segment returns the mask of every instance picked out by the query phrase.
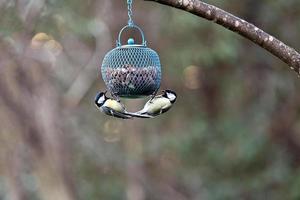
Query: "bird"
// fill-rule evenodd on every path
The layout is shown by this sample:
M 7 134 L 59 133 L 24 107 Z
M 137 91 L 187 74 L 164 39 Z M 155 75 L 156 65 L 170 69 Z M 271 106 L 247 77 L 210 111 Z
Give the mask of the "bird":
M 117 100 L 115 100 L 106 96 L 106 93 L 107 91 L 103 92 L 98 92 L 95 98 L 95 105 L 104 113 L 110 116 L 111 116 L 124 119 L 131 119 L 132 117 L 125 109 L 125 107 Z
M 176 101 L 177 97 L 176 93 L 174 91 L 168 90 L 164 90 L 162 94 L 151 98 L 144 106 L 143 109 L 137 112 L 133 113 L 130 114 L 133 116 L 143 118 L 152 118 L 163 113 L 167 112 L 172 106 Z

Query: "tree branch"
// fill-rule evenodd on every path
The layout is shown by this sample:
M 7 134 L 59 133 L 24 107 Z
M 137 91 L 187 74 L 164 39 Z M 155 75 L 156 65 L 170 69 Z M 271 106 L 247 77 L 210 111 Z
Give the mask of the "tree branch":
M 265 32 L 254 25 L 227 12 L 217 7 L 203 2 L 199 0 L 144 0 L 147 1 L 152 1 L 156 2 L 173 7 L 189 12 L 198 16 L 214 22 L 230 30 L 239 34 L 253 42 L 265 49 L 280 59 L 284 62 L 293 70 L 300 76 L 300 54 L 294 49 L 285 44 L 281 41 L 277 39 L 273 36 Z

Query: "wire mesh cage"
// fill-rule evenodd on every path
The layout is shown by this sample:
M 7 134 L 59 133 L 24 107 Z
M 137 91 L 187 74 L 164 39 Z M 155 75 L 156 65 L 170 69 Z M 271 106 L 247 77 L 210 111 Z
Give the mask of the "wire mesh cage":
M 109 91 L 113 94 L 117 96 L 131 98 L 137 98 L 153 94 L 159 89 L 161 81 L 161 67 L 159 57 L 157 53 L 153 50 L 147 47 L 143 32 L 138 26 L 134 25 L 127 25 L 121 29 L 118 38 L 117 43 L 117 47 L 113 49 L 105 55 L 101 68 L 102 77 Z M 133 28 L 137 29 L 141 33 L 142 39 L 142 44 L 136 44 L 132 38 L 128 39 L 128 44 L 124 45 L 121 44 L 121 36 L 123 31 L 129 28 Z

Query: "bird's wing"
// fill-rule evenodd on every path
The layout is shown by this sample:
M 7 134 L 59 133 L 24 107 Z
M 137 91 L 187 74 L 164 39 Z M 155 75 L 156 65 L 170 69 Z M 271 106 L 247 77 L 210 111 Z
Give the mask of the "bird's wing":
M 102 106 L 102 108 L 104 112 L 105 113 L 112 116 L 117 118 L 128 119 L 132 118 L 132 116 L 126 114 L 121 112 L 119 112 L 105 106 Z

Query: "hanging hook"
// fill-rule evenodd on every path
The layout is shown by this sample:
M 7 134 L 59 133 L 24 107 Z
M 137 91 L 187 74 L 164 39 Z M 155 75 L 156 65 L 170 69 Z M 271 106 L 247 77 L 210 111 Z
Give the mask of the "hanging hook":
M 127 0 L 128 8 L 128 18 L 129 16 L 128 24 L 130 27 L 134 26 L 134 23 L 132 17 L 133 13 L 132 12 L 132 1 L 134 0 Z

